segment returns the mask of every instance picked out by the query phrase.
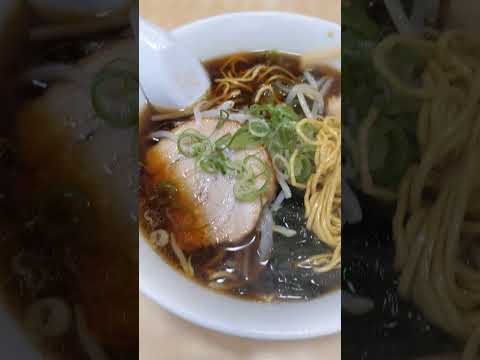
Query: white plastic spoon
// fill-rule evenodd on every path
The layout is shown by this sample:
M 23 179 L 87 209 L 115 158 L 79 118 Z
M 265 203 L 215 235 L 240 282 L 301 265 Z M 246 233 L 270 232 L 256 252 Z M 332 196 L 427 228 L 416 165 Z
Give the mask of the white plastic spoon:
M 206 94 L 211 85 L 208 75 L 199 60 L 192 55 L 188 50 L 173 40 L 168 33 L 157 26 L 140 17 L 139 22 L 139 77 L 141 89 L 150 104 L 155 108 L 183 109 L 192 105 Z

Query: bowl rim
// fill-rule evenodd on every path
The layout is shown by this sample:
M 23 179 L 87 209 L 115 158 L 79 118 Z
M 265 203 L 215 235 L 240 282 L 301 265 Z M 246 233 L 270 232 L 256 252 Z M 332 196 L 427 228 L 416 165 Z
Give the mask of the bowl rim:
M 216 321 L 211 321 L 192 312 L 187 311 L 183 311 L 167 302 L 159 302 L 158 298 L 148 290 L 144 289 L 140 292 L 146 296 L 149 300 L 158 305 L 172 314 L 184 320 L 194 324 L 202 328 L 226 335 L 247 339 L 256 340 L 281 341 L 290 341 L 307 340 L 339 334 L 341 330 L 341 326 L 325 326 L 317 331 L 309 329 L 302 332 L 298 331 L 294 332 L 277 331 L 261 332 L 256 332 L 252 330 L 246 330 L 242 328 L 223 325 Z M 292 306 L 288 303 L 254 303 L 260 307 L 269 307 L 276 306 L 280 312 L 283 308 Z M 333 292 L 323 295 L 319 298 L 307 302 L 311 304 L 322 301 L 326 297 L 332 297 L 341 290 L 334 290 Z M 238 300 L 228 295 L 216 294 L 216 296 L 220 296 L 228 298 L 234 302 L 246 302 L 250 300 Z
M 199 19 L 193 21 L 179 26 L 174 28 L 169 31 L 170 33 L 174 34 L 185 31 L 192 27 L 201 26 L 207 23 L 221 19 L 227 18 L 250 17 L 264 17 L 269 16 L 273 17 L 278 16 L 287 16 L 293 18 L 302 19 L 308 21 L 314 21 L 318 23 L 323 23 L 323 25 L 332 26 L 336 27 L 340 30 L 340 25 L 337 23 L 317 17 L 294 12 L 282 11 L 241 11 L 239 12 L 228 12 L 203 18 Z
M 218 321 L 213 321 L 200 314 L 181 308 L 171 301 L 166 301 L 164 296 L 159 296 L 155 290 L 146 287 L 141 280 L 141 273 L 139 268 L 139 291 L 149 299 L 171 313 L 198 326 L 229 335 L 258 340 L 279 340 L 284 341 L 303 340 L 321 337 L 335 334 L 341 332 L 341 324 L 339 320 L 333 324 L 327 325 L 325 324 L 315 329 L 306 329 L 302 331 L 289 332 L 283 331 L 255 332 L 254 330 L 225 325 Z M 243 12 L 229 12 L 196 20 L 169 30 L 174 37 L 184 32 L 192 31 L 192 28 L 201 27 L 216 21 L 232 19 L 258 17 L 276 17 L 280 16 L 304 21 L 315 22 L 321 26 L 334 28 L 340 32 L 341 30 L 340 24 L 320 18 L 297 13 L 278 11 L 247 11 Z M 280 312 L 283 309 L 292 307 L 293 303 L 260 303 L 249 300 L 235 298 L 227 295 L 217 294 L 214 291 L 203 289 L 208 292 L 226 299 L 230 302 L 237 303 L 250 303 L 256 306 L 266 308 L 278 308 Z M 326 298 L 341 300 L 341 292 L 339 288 L 315 299 L 305 302 L 295 303 L 303 307 L 306 305 L 314 307 L 316 303 L 324 302 Z M 145 246 L 149 246 L 143 236 L 139 228 L 139 241 L 144 243 Z M 197 286 L 202 286 L 189 279 L 185 279 Z M 339 311 L 338 317 L 340 320 L 341 316 Z

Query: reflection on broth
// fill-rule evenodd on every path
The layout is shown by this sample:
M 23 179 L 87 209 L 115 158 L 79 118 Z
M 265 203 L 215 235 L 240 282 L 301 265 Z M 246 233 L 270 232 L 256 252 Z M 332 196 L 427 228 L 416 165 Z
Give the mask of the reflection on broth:
M 242 298 L 264 301 L 309 300 L 339 286 L 339 244 L 322 241 L 305 219 L 304 200 L 305 186 L 318 168 L 315 160 L 315 144 L 323 128 L 328 129 L 328 116 L 337 120 L 338 135 L 340 115 L 329 103 L 340 96 L 340 75 L 330 68 L 301 69 L 299 57 L 273 51 L 237 54 L 205 62 L 213 87 L 207 98 L 190 110 L 157 113 L 148 108 L 141 116 L 140 226 L 153 248 L 173 266 L 207 287 Z M 311 139 L 312 145 L 301 139 L 295 128 L 304 117 L 314 125 L 306 124 L 304 131 Z M 324 205 L 335 216 L 340 216 L 340 189 L 332 198 L 332 205 Z M 325 178 L 331 178 L 332 170 L 341 168 L 339 163 L 325 172 Z M 323 183 L 312 187 L 321 194 L 326 187 Z M 328 135 L 322 145 L 333 139 Z M 294 171 L 289 173 L 289 161 Z M 338 235 L 329 232 L 334 240 Z

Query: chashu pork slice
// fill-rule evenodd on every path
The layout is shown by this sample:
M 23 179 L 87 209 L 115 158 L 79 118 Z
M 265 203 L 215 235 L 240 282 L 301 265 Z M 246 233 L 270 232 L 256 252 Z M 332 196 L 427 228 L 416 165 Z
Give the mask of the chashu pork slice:
M 83 304 L 88 326 L 94 337 L 102 344 L 129 350 L 138 348 L 138 303 L 135 292 L 138 288 L 138 276 L 130 269 L 137 268 L 138 250 L 137 219 L 138 158 L 136 154 L 138 134 L 136 127 L 126 128 L 114 128 L 97 116 L 91 104 L 90 87 L 96 74 L 108 63 L 118 59 L 125 59 L 135 62 L 137 55 L 136 45 L 134 39 L 125 39 L 105 44 L 93 54 L 81 60 L 73 66 L 71 78 L 81 78 L 81 83 L 67 79 L 51 83 L 43 95 L 26 102 L 19 112 L 17 119 L 17 136 L 19 140 L 19 154 L 29 167 L 40 170 L 46 183 L 53 189 L 63 185 L 72 186 L 86 195 L 95 218 L 95 230 L 90 239 L 65 239 L 65 247 L 71 248 L 76 260 L 71 261 L 75 268 L 74 277 L 71 283 L 72 291 L 79 294 L 79 303 Z M 86 252 L 83 244 L 95 244 Z M 104 261 L 107 253 L 111 261 Z
M 114 244 L 115 248 L 124 247 L 129 250 L 137 241 L 137 201 L 136 190 L 137 186 L 138 160 L 134 151 L 137 147 L 137 129 L 133 126 L 129 128 L 114 128 L 97 116 L 91 104 L 90 87 L 96 75 L 106 64 L 118 59 L 124 59 L 135 62 L 135 41 L 131 38 L 105 44 L 93 54 L 80 60 L 72 69 L 72 78 L 81 78 L 81 83 L 66 79 L 52 82 L 44 94 L 26 103 L 19 112 L 17 120 L 17 133 L 20 140 L 20 154 L 26 163 L 35 168 L 43 169 L 46 173 L 55 174 L 54 182 L 77 185 L 87 196 L 94 205 L 98 223 L 97 237 L 102 239 L 99 244 Z
M 206 173 L 198 166 L 195 159 L 186 157 L 177 150 L 177 143 L 169 139 L 163 139 L 148 151 L 146 158 L 147 171 L 155 178 L 155 174 L 163 173 L 162 180 L 170 180 L 181 185 L 183 191 L 187 193 L 194 202 L 199 207 L 207 225 L 207 242 L 202 242 L 199 238 L 195 244 L 178 243 L 182 248 L 190 250 L 207 245 L 229 245 L 239 242 L 254 231 L 260 218 L 263 209 L 272 199 L 275 193 L 276 183 L 273 176 L 273 171 L 269 155 L 263 147 L 226 153 L 231 160 L 241 160 L 250 155 L 256 155 L 264 161 L 272 175 L 267 192 L 260 198 L 252 202 L 246 202 L 238 201 L 234 194 L 234 187 L 236 180 L 233 176 Z M 203 119 L 198 126 L 194 121 L 189 121 L 175 128 L 172 132 L 177 135 L 188 129 L 195 129 L 214 141 L 228 133 L 232 134 L 241 127 L 238 123 L 231 121 L 226 121 L 221 129 L 216 129 L 218 119 Z

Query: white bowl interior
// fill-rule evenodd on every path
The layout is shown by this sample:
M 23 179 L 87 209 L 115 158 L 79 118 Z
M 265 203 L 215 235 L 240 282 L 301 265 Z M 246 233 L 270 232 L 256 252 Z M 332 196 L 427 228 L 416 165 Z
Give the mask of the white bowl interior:
M 170 311 L 199 325 L 229 334 L 260 339 L 302 339 L 331 334 L 341 329 L 341 300 L 340 291 L 336 291 L 309 302 L 274 304 L 264 304 L 241 300 L 216 293 L 193 282 L 174 270 L 157 255 L 139 234 L 140 257 L 139 284 L 142 292 Z M 242 51 L 275 50 L 292 53 L 300 53 L 319 48 L 327 50 L 341 46 L 341 31 L 338 25 L 315 18 L 285 13 L 247 13 L 229 14 L 198 21 L 172 31 L 173 37 L 189 49 L 198 57 L 203 60 Z M 333 64 L 340 69 L 340 58 Z M 142 108 L 145 101 L 141 93 L 140 102 Z

